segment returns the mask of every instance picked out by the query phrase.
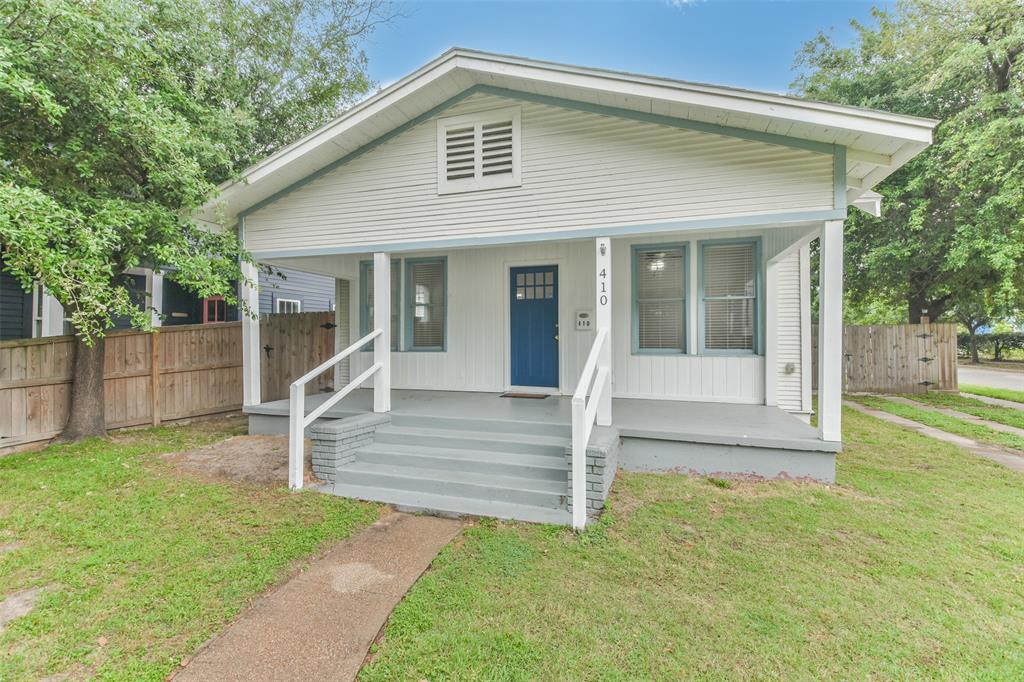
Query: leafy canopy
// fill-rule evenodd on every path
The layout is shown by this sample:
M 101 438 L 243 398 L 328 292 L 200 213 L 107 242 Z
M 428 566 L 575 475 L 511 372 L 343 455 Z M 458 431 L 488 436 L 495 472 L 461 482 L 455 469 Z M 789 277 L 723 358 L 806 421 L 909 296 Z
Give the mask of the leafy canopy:
M 0 235 L 6 267 L 27 287 L 40 281 L 64 307 L 78 333 L 89 342 L 102 335 L 116 316 L 126 316 L 139 328 L 147 328 L 150 315 L 134 306 L 127 291 L 116 283 L 123 270 L 139 266 L 168 268 L 167 275 L 199 296 L 222 295 L 235 304 L 235 283 L 242 278 L 238 261 L 248 259 L 231 230 L 211 230 L 192 221 L 191 211 L 215 194 L 218 183 L 236 176 L 241 168 L 325 122 L 368 90 L 364 56 L 354 45 L 384 17 L 379 1 L 273 0 L 258 3 L 239 0 L 10 0 L 0 5 Z
M 1024 263 L 1024 5 L 1016 0 L 957 0 L 950 2 L 903 0 L 892 13 L 874 9 L 875 26 L 851 22 L 858 35 L 852 47 L 840 47 L 825 33 L 806 43 L 796 62 L 803 71 L 793 88 L 803 96 L 941 119 L 932 147 L 885 181 L 877 188 L 884 196 L 884 216 L 878 220 L 855 210 L 847 221 L 847 280 L 852 300 L 863 307 L 875 303 L 904 306 L 912 322 L 926 310 L 935 319 L 948 312 L 977 316 L 1014 308 L 1020 304 Z

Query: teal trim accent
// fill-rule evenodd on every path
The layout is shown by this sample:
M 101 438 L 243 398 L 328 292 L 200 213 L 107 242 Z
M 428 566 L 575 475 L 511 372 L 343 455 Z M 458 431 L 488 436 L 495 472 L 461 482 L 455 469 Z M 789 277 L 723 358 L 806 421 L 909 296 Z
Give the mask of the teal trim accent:
M 403 124 L 334 161 L 280 190 L 238 213 L 239 217 L 244 217 L 270 204 L 339 167 L 365 154 L 413 127 L 420 124 L 478 91 L 479 86 L 473 86 L 435 106 Z
M 409 258 L 405 259 L 404 288 L 404 342 L 403 347 L 406 351 L 419 352 L 445 352 L 447 339 L 447 292 L 448 288 L 447 275 L 447 256 L 433 257 Z M 441 306 L 443 311 L 442 322 L 442 342 L 441 346 L 426 347 L 416 346 L 414 342 L 413 325 L 415 302 L 414 284 L 412 274 L 412 267 L 417 264 L 441 262 L 442 268 L 442 299 Z
M 845 147 L 800 138 L 678 118 L 668 116 L 594 104 L 485 85 L 478 84 L 472 86 L 366 144 L 239 212 L 239 219 L 252 213 L 374 149 L 382 144 L 476 93 L 483 93 L 513 99 L 549 105 L 584 112 L 612 116 L 625 119 L 726 136 L 810 151 L 835 156 L 838 149 L 845 155 Z M 838 202 L 837 207 L 846 205 Z M 845 157 L 843 165 L 845 175 Z
M 692 341 L 687 333 L 689 296 L 687 291 L 689 279 L 689 245 L 686 241 L 668 244 L 634 244 L 631 248 L 631 297 L 632 301 L 631 324 L 631 351 L 633 355 L 683 355 L 687 353 L 687 348 Z M 639 257 L 641 253 L 652 251 L 666 250 L 677 249 L 681 252 L 683 271 L 682 293 L 681 291 L 683 347 L 678 349 L 641 349 L 639 345 L 639 288 L 638 284 L 639 264 Z
M 368 291 L 369 274 L 373 266 L 373 260 L 362 260 L 359 264 L 359 316 L 360 338 L 369 333 L 369 313 L 370 309 Z M 392 352 L 400 351 L 399 337 L 392 328 Z M 398 268 L 400 273 L 401 263 L 400 259 L 392 259 L 391 264 L 393 271 Z M 375 342 L 371 342 L 362 348 L 361 352 L 372 352 Z
M 477 92 L 591 113 L 613 116 L 625 119 L 720 135 L 800 149 L 832 155 L 836 145 L 783 135 L 739 128 L 608 106 L 496 87 L 488 85 L 476 85 Z
M 324 255 L 362 254 L 382 251 L 389 252 L 403 252 L 445 248 L 453 248 L 564 240 L 604 236 L 622 236 L 677 231 L 773 226 L 783 223 L 818 222 L 846 218 L 846 210 L 829 210 L 765 214 L 723 218 L 681 220 L 664 223 L 627 225 L 605 228 L 590 228 L 578 230 L 537 232 L 528 234 L 428 240 L 411 242 L 387 242 L 349 246 L 259 251 L 252 254 L 259 259 L 264 259 Z
M 841 145 L 834 145 L 833 159 L 834 189 L 834 209 L 841 209 L 844 213 L 844 219 L 847 207 L 846 192 L 846 147 Z
M 702 240 L 698 242 L 698 290 L 697 294 L 698 308 L 698 346 L 700 355 L 719 356 L 757 356 L 763 345 L 763 333 L 762 323 L 764 316 L 763 309 L 762 256 L 761 237 L 742 237 L 744 238 Z M 705 342 L 704 253 L 705 247 L 726 244 L 742 244 L 744 243 L 753 244 L 754 281 L 755 287 L 754 298 L 753 321 L 755 332 L 753 342 L 754 348 L 749 351 L 737 350 L 724 350 L 706 349 Z

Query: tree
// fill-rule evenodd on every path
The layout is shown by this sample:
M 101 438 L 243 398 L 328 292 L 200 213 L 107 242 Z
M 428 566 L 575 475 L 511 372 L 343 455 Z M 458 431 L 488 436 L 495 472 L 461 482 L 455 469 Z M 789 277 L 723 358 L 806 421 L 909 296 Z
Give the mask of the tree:
M 5 266 L 27 287 L 38 281 L 63 305 L 76 333 L 76 358 L 69 419 L 62 436 L 67 440 L 104 433 L 102 372 L 104 336 L 116 316 L 128 317 L 134 326 L 147 330 L 151 319 L 118 283 L 124 269 L 141 266 L 167 269 L 167 276 L 198 296 L 221 295 L 236 304 L 235 286 L 242 278 L 239 262 L 248 259 L 232 229 L 211 230 L 192 221 L 191 212 L 215 193 L 217 185 L 260 156 L 319 125 L 366 92 L 365 57 L 353 46 L 382 17 L 380 3 L 369 1 L 279 0 L 259 4 L 236 0 L 10 0 L 0 7 L 0 230 Z
M 978 0 L 947 2 L 903 0 L 892 13 L 875 10 L 876 27 L 851 22 L 858 35 L 852 47 L 839 47 L 825 33 L 806 43 L 796 62 L 804 71 L 793 86 L 803 96 L 941 119 L 933 146 L 887 179 L 877 189 L 884 195 L 884 216 L 878 219 L 853 211 L 847 223 L 847 282 L 851 298 L 860 302 L 876 300 L 905 307 L 909 321 L 918 322 L 925 313 L 935 320 L 953 311 L 976 307 L 980 299 L 1001 309 L 1012 308 L 1021 298 L 1024 249 L 1024 5 L 1016 0 Z

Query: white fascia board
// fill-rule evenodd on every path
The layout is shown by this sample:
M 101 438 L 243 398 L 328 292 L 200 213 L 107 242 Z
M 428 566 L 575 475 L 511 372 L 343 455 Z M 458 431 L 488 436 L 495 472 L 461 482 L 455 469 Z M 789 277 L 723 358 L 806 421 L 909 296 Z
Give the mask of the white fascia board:
M 482 53 L 460 53 L 456 56 L 458 65 L 469 70 L 572 87 L 584 88 L 637 97 L 643 97 L 714 109 L 780 118 L 792 121 L 894 137 L 930 144 L 936 121 L 878 111 L 811 101 L 780 95 L 674 81 L 649 77 L 502 57 L 498 58 Z

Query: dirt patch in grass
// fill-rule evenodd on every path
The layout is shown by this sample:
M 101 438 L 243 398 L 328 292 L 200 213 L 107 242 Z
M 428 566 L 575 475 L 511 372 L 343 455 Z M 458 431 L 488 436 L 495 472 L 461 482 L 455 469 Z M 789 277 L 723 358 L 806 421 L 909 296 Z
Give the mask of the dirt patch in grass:
M 180 471 L 209 480 L 232 480 L 258 485 L 271 486 L 288 483 L 288 444 L 286 436 L 266 435 L 250 436 L 244 435 L 230 438 L 221 442 L 189 450 L 164 454 L 162 457 Z M 312 474 L 311 446 L 307 441 L 305 449 L 305 483 L 310 484 L 321 483 Z

